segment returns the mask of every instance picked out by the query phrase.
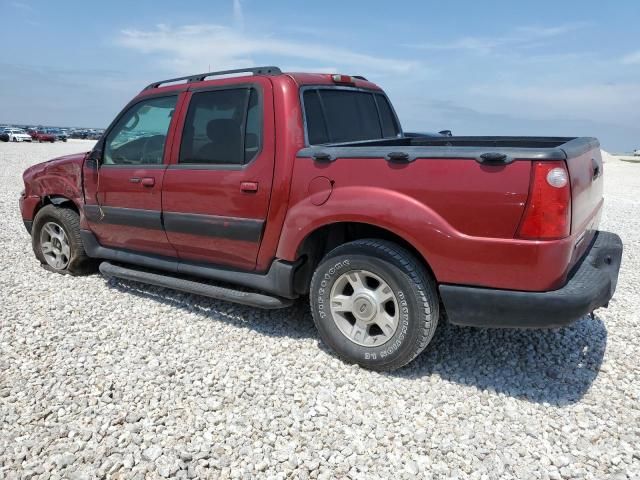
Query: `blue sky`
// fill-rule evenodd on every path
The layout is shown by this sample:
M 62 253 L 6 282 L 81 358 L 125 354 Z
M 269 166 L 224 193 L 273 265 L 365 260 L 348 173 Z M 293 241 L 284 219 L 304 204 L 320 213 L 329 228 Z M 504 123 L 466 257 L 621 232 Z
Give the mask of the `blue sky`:
M 406 130 L 433 131 L 448 128 L 461 135 L 582 135 L 599 137 L 604 147 L 614 152 L 640 147 L 640 1 L 632 0 L 611 2 L 581 1 L 490 2 L 468 1 L 269 2 L 248 0 L 170 2 L 158 1 L 113 1 L 100 3 L 69 1 L 0 0 L 0 121 L 102 127 L 146 84 L 158 79 L 204 71 L 271 63 L 287 70 L 335 71 L 363 75 L 381 85 L 388 92 Z

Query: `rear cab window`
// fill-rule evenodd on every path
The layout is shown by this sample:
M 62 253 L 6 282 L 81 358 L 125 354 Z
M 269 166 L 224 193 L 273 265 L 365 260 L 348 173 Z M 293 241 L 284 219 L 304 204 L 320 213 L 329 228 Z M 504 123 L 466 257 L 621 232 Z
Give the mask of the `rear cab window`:
M 315 145 L 392 138 L 398 137 L 401 132 L 395 115 L 385 95 L 367 90 L 351 88 L 321 87 L 305 87 L 302 96 L 308 144 Z

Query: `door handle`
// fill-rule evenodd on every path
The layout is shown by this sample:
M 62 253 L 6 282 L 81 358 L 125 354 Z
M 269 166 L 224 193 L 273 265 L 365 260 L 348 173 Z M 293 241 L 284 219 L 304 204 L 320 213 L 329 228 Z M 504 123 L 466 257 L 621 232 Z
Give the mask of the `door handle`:
M 141 180 L 141 184 L 146 187 L 151 187 L 155 185 L 155 178 L 153 177 L 143 177 Z
M 240 191 L 245 192 L 252 193 L 257 192 L 258 188 L 258 182 L 241 182 L 240 187 Z

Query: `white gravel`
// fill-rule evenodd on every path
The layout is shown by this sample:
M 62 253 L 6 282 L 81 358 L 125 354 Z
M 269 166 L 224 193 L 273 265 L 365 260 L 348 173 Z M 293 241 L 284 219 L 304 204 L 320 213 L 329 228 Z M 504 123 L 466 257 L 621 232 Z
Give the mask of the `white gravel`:
M 52 145 L 0 144 L 0 292 L 0 478 L 257 478 L 494 478 L 640 478 L 640 396 L 638 324 L 640 306 L 640 165 L 622 162 L 606 162 L 606 207 L 602 227 L 620 233 L 626 246 L 618 290 L 610 308 L 597 311 L 595 320 L 583 318 L 570 328 L 550 331 L 497 331 L 441 326 L 432 344 L 411 366 L 391 374 L 374 373 L 341 363 L 320 345 L 305 303 L 283 311 L 267 312 L 126 282 L 108 282 L 99 275 L 77 278 L 55 275 L 38 267 L 17 207 L 23 168 L 51 157 L 88 148 L 89 143 L 72 142 Z

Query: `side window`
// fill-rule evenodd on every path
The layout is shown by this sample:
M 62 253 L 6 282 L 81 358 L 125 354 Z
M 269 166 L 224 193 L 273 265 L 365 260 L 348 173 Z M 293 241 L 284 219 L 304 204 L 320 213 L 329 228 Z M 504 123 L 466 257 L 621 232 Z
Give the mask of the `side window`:
M 383 133 L 383 137 L 387 138 L 392 137 L 396 137 L 400 133 L 395 116 L 386 97 L 379 94 L 375 94 L 376 100 L 380 114 L 380 119 Z
M 166 137 L 177 100 L 176 96 L 151 99 L 139 102 L 131 107 L 120 119 L 109 133 L 105 142 L 103 161 L 105 165 L 139 165 L 162 164 Z
M 180 151 L 179 164 L 211 164 L 240 165 L 251 160 L 259 151 L 262 138 L 262 120 L 261 107 L 257 90 L 250 88 L 236 88 L 194 93 L 191 100 L 185 121 Z
M 259 151 L 262 138 L 262 113 L 258 95 L 256 89 L 251 89 L 250 94 L 246 121 L 244 153 L 244 162 L 247 163 L 251 161 Z
M 306 116 L 307 131 L 309 143 L 312 145 L 317 145 L 331 142 L 330 141 L 323 113 L 318 90 L 305 90 L 303 97 Z

